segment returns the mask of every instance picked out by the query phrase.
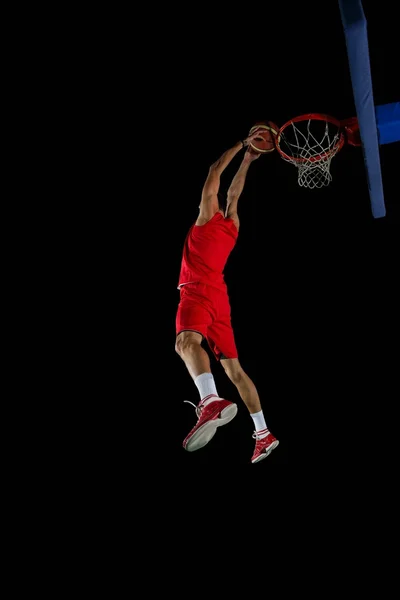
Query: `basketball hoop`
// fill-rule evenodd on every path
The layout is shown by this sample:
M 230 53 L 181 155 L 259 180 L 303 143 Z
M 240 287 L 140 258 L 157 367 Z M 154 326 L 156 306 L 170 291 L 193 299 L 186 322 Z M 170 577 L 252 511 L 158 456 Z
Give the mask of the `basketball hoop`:
M 284 160 L 295 165 L 298 170 L 298 184 L 309 189 L 320 188 L 329 185 L 332 179 L 330 171 L 331 160 L 342 148 L 346 142 L 356 146 L 361 144 L 359 136 L 358 123 L 356 118 L 352 118 L 342 121 L 328 115 L 316 113 L 310 113 L 293 118 L 282 126 L 278 133 L 276 141 L 276 148 Z

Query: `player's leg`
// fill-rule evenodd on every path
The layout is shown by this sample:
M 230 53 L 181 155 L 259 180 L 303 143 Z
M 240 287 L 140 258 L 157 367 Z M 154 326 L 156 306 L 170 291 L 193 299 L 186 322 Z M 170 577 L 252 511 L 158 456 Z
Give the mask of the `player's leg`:
M 180 291 L 180 301 L 177 309 L 176 318 L 176 332 L 175 349 L 177 353 L 183 361 L 190 375 L 196 384 L 198 377 L 205 373 L 211 375 L 210 361 L 208 354 L 202 346 L 202 339 L 207 336 L 208 327 L 212 324 L 213 316 L 213 308 L 205 290 L 205 286 L 198 283 L 184 285 Z
M 261 403 L 257 389 L 253 381 L 245 372 L 240 363 L 238 358 L 226 359 L 228 358 L 222 358 L 220 362 L 223 367 L 225 372 L 231 381 L 235 386 L 240 396 L 251 415 L 256 415 L 262 411 Z M 266 425 L 264 421 L 264 429 Z
M 208 331 L 208 336 L 212 338 L 216 347 L 212 349 L 218 360 L 218 357 L 225 372 L 231 381 L 235 386 L 253 421 L 255 430 L 253 436 L 256 440 L 256 447 L 252 458 L 252 462 L 257 462 L 268 455 L 279 443 L 269 430 L 266 423 L 257 388 L 253 381 L 247 374 L 242 367 L 239 361 L 231 319 L 229 298 L 227 294 L 220 294 L 218 301 L 218 309 L 219 319 L 213 322 Z
M 253 436 L 256 441 L 255 449 L 251 460 L 254 463 L 258 462 L 269 455 L 274 448 L 280 443 L 269 430 L 266 423 L 259 396 L 257 389 L 253 381 L 245 372 L 240 363 L 238 358 L 220 359 L 225 372 L 229 378 L 236 387 L 240 396 L 247 408 L 254 424 L 254 431 Z
M 225 372 L 237 389 L 240 396 L 251 415 L 256 415 L 262 411 L 261 405 L 257 389 L 254 383 L 241 366 L 239 359 L 233 329 L 231 323 L 229 301 L 227 295 L 220 294 L 219 305 L 220 314 L 219 319 L 212 323 L 208 330 L 208 337 L 211 348 L 217 359 L 220 360 Z
M 207 444 L 215 434 L 218 427 L 227 423 L 234 417 L 237 411 L 237 406 L 219 397 L 216 388 L 210 365 L 209 355 L 201 345 L 203 338 L 207 336 L 208 328 L 212 324 L 213 314 L 212 303 L 208 286 L 204 286 L 200 284 L 190 284 L 182 291 L 176 319 L 176 338 L 175 349 L 183 361 L 199 392 L 200 401 L 196 408 L 197 422 L 183 442 L 184 448 L 189 451 L 197 450 Z
M 202 346 L 203 335 L 198 332 L 189 330 L 183 330 L 176 336 L 175 349 L 178 354 L 185 364 L 186 368 L 195 382 L 197 377 L 204 373 L 211 373 L 210 362 L 208 354 Z

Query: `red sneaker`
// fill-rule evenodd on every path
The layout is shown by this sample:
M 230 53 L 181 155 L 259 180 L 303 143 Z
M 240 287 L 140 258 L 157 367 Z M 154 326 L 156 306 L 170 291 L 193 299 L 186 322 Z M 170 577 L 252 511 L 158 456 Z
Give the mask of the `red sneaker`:
M 268 435 L 260 439 L 257 433 L 258 432 L 254 432 L 252 437 L 256 439 L 256 443 L 254 452 L 251 461 L 253 463 L 259 462 L 265 458 L 278 446 L 279 442 L 273 435 L 272 433 L 268 433 Z
M 224 399 L 217 399 L 204 406 L 204 401 L 211 398 L 208 396 L 200 402 L 197 407 L 189 401 L 185 401 L 195 406 L 198 421 L 183 441 L 183 448 L 190 452 L 200 449 L 208 443 L 216 433 L 217 428 L 230 422 L 237 415 L 237 405 Z

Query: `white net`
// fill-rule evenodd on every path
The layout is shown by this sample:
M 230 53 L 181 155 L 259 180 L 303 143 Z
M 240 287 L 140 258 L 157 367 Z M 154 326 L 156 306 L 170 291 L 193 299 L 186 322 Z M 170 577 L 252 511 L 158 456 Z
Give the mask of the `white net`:
M 329 185 L 332 179 L 330 171 L 331 160 L 341 148 L 341 133 L 338 126 L 326 120 L 307 119 L 291 123 L 281 132 L 278 142 L 282 159 L 295 165 L 298 170 L 298 184 L 303 187 L 311 188 L 319 188 Z

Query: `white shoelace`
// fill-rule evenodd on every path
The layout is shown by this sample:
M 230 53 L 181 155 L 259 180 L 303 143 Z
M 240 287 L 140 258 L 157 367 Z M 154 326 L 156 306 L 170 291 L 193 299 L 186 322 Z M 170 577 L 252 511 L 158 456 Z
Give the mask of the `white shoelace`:
M 187 403 L 191 404 L 194 408 L 195 408 L 196 416 L 199 417 L 203 406 L 197 406 L 193 403 L 189 401 L 185 400 L 182 402 Z
M 195 409 L 197 418 L 198 417 L 200 417 L 201 411 L 204 406 L 204 402 L 210 399 L 214 396 L 215 396 L 216 399 L 219 399 L 219 397 L 214 395 L 214 394 L 211 394 L 202 399 L 203 400 L 199 403 L 201 404 L 197 406 L 195 404 L 189 401 L 186 400 L 182 401 L 191 404 Z

